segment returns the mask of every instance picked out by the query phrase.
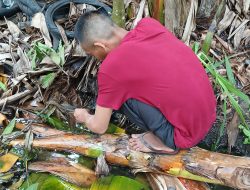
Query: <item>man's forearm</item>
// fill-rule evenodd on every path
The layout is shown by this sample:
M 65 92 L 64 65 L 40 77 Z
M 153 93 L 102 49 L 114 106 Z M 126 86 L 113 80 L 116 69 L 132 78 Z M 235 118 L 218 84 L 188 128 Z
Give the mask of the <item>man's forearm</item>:
M 105 133 L 106 129 L 107 131 L 107 126 L 101 126 L 97 120 L 96 119 L 95 115 L 91 115 L 89 114 L 87 119 L 86 120 L 85 124 L 87 125 L 85 126 L 93 132 L 96 133 L 101 134 Z

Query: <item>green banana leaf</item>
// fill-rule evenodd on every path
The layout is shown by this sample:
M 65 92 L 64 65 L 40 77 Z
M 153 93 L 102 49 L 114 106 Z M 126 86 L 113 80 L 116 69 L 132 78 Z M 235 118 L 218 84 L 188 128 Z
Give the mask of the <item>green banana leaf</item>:
M 43 173 L 32 173 L 28 178 L 22 185 L 19 190 L 60 190 L 89 190 L 85 188 L 76 187 L 78 186 L 69 183 L 55 176 Z
M 109 177 L 101 178 L 94 183 L 92 185 L 90 189 L 91 190 L 149 190 L 149 187 L 133 179 L 123 176 L 107 176 Z

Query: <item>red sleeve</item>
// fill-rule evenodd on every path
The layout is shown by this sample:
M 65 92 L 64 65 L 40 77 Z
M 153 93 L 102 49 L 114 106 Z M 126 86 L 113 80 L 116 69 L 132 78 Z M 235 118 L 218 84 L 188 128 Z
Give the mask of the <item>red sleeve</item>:
M 97 105 L 108 108 L 111 108 L 117 111 L 126 100 L 125 97 L 125 93 L 122 86 L 118 81 L 107 75 L 103 73 L 98 73 L 98 90 Z

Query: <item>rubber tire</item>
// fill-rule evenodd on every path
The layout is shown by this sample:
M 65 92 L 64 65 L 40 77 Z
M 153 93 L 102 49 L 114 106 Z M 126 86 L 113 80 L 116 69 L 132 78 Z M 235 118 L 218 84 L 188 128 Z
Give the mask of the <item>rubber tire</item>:
M 16 3 L 10 8 L 9 9 L 0 7 L 0 18 L 4 17 L 5 16 L 6 17 L 10 17 L 14 15 L 15 14 L 20 11 L 19 7 Z
M 31 17 L 36 13 L 40 11 L 41 9 L 41 8 L 37 2 L 35 1 L 37 0 L 20 0 L 16 1 L 19 7 L 22 11 L 23 12 L 27 15 Z
M 61 39 L 61 36 L 59 31 L 57 27 L 54 22 L 54 19 L 56 11 L 62 8 L 66 5 L 70 4 L 71 2 L 77 4 L 81 4 L 85 3 L 93 6 L 97 8 L 101 8 L 99 10 L 110 15 L 112 10 L 109 6 L 96 0 L 60 0 L 54 3 L 49 6 L 45 13 L 45 18 L 48 29 L 53 38 L 53 48 L 55 49 L 57 48 L 59 44 L 59 40 Z M 68 31 L 66 30 L 65 32 L 68 38 L 74 38 L 74 32 L 72 31 Z
M 43 8 L 44 4 L 46 9 L 46 4 L 38 2 L 31 0 L 33 1 L 27 0 L 19 0 L 17 1 L 16 1 L 12 8 L 9 9 L 3 8 L 2 9 L 0 5 L 0 18 L 6 16 L 4 17 L 8 17 L 12 16 L 18 12 L 24 12 L 26 15 L 31 16 L 35 13 L 39 12 L 39 9 L 40 11 L 42 6 Z M 25 6 L 25 2 L 27 4 L 28 6 Z

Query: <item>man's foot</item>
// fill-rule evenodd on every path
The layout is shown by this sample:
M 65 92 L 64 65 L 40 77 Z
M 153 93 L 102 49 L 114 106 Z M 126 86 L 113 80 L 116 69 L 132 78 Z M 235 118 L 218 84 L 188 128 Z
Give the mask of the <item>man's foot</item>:
M 133 134 L 129 141 L 130 148 L 133 150 L 144 152 L 162 153 L 165 154 L 175 154 L 179 151 L 178 150 L 174 150 L 170 148 L 163 144 L 163 142 L 156 136 L 153 133 L 149 132 L 145 132 L 147 133 L 139 134 Z

